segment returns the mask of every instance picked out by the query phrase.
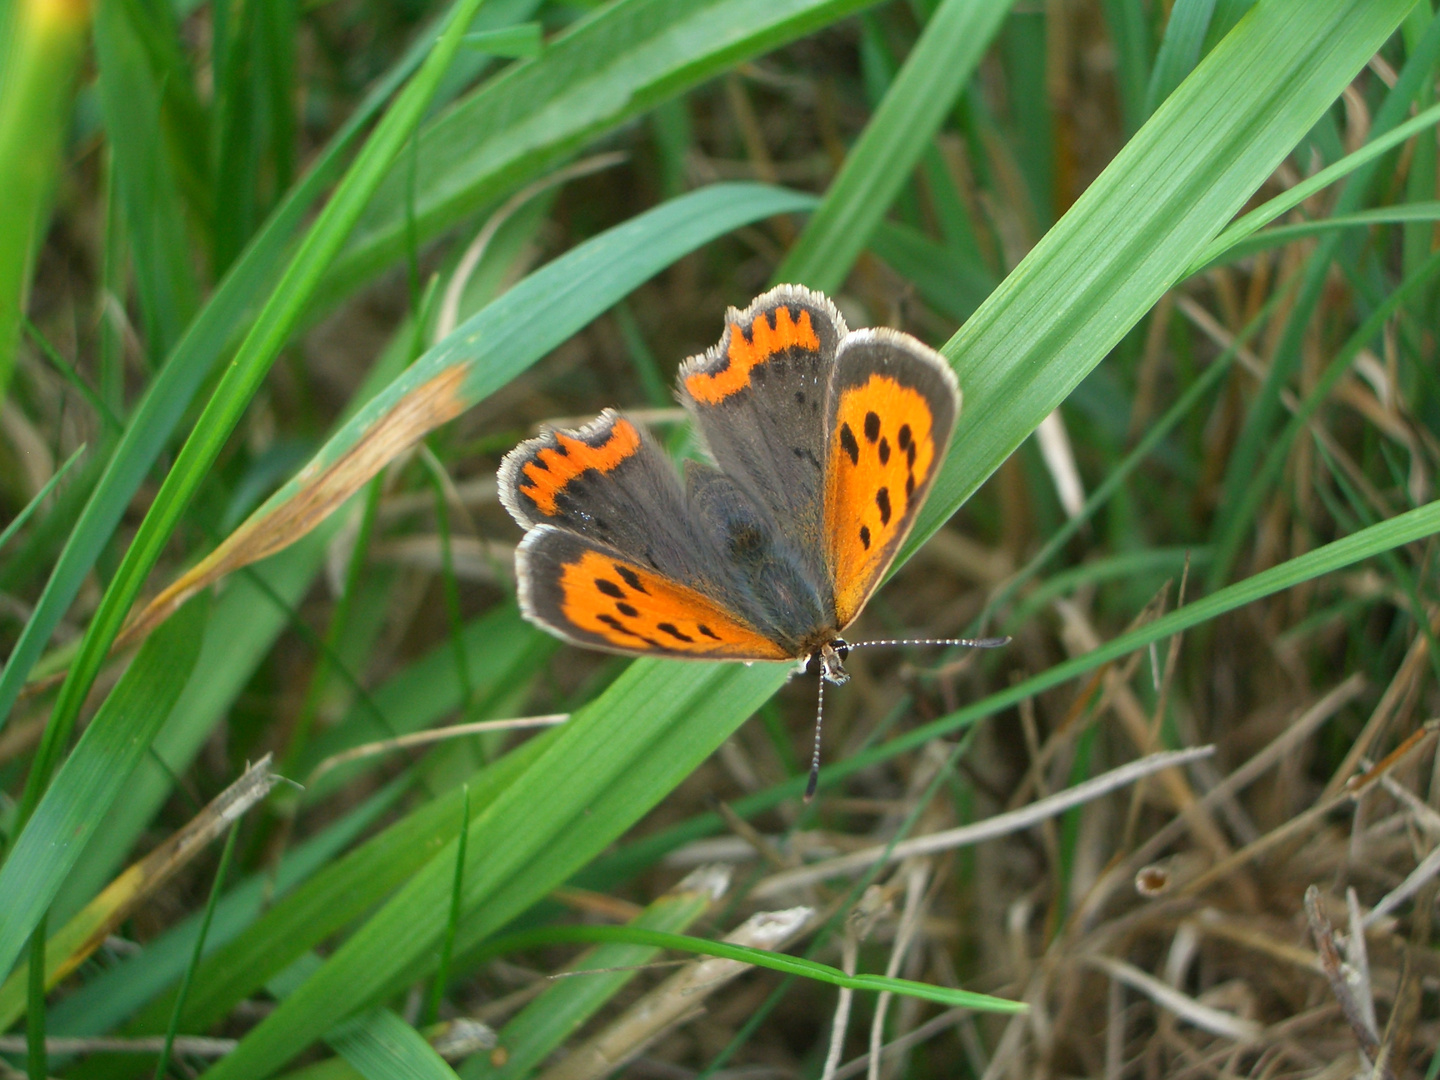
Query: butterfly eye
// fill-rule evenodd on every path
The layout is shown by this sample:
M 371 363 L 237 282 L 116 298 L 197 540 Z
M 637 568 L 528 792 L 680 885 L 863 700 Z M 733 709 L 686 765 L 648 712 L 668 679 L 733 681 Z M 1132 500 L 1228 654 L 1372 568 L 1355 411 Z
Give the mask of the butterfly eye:
M 842 639 L 837 638 L 831 644 L 836 653 L 842 661 L 848 659 L 850 648 L 849 644 Z

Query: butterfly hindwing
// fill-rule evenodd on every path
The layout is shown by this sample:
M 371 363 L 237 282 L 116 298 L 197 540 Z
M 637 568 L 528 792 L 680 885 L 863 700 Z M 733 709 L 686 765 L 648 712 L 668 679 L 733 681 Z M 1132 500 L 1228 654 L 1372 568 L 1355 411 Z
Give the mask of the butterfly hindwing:
M 910 336 L 891 330 L 877 329 L 852 332 L 839 344 L 829 393 L 824 503 L 824 534 L 839 629 L 843 629 L 855 618 L 882 578 L 909 531 L 944 457 L 961 401 L 954 373 L 945 359 Z
M 576 644 L 623 653 L 720 660 L 785 660 L 785 650 L 706 595 L 590 539 L 560 528 L 541 525 L 531 528 L 517 550 L 519 600 L 524 616 Z

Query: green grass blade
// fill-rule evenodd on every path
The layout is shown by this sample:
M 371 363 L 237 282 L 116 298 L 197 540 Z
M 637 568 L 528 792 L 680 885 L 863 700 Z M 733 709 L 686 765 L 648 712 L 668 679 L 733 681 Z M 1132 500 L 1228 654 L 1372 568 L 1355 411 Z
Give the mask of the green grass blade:
M 376 1010 L 353 1021 L 328 1037 L 327 1041 L 355 1069 L 368 1080 L 457 1080 L 455 1072 L 411 1025 L 389 1010 Z
M 1150 29 L 1143 0 L 1102 0 L 1102 6 L 1116 57 L 1116 78 L 1128 134 L 1137 130 L 1149 115 L 1146 105 L 1153 56 Z
M 459 46 L 460 40 L 481 0 L 458 0 L 445 32 L 416 75 L 387 112 L 305 238 L 220 383 L 156 496 L 89 626 L 58 697 L 22 798 L 21 819 L 26 818 L 47 784 L 84 699 L 130 607 L 178 521 L 305 308 L 313 290 L 391 162 L 419 120 L 434 89 Z
M 190 960 L 185 969 L 181 982 L 176 1005 L 166 1032 L 165 1041 L 154 1074 L 155 1080 L 165 1080 L 184 1001 L 196 967 L 203 954 L 206 941 L 239 833 L 240 822 L 236 821 L 231 827 L 219 863 L 196 937 Z
M 807 978 L 844 988 L 900 994 L 951 1006 L 960 1006 L 985 1012 L 1011 1014 L 1025 1011 L 1029 1007 L 1023 1003 L 973 992 L 921 983 L 906 979 L 867 974 L 848 975 L 839 969 L 804 958 L 725 942 L 629 926 L 567 926 L 550 927 L 498 939 L 492 943 L 495 952 L 562 942 L 624 943 L 644 945 L 701 955 L 718 957 Z
M 1361 227 L 1382 224 L 1433 222 L 1440 219 L 1440 202 L 1417 202 L 1383 207 L 1291 225 L 1281 226 L 1255 233 L 1229 247 L 1205 268 L 1233 262 L 1263 250 L 1268 250 L 1296 241 L 1322 235 L 1333 230 Z
M 27 309 L 30 281 L 35 256 L 46 230 L 52 185 L 60 159 L 76 73 L 84 55 L 90 16 L 88 3 L 57 4 L 39 0 L 15 0 L 0 17 L 0 34 L 4 41 L 3 65 L 0 69 L 0 173 L 5 179 L 0 198 L 0 401 L 6 397 L 19 341 L 21 314 Z
M 463 1080 L 522 1080 L 554 1050 L 640 973 L 639 968 L 653 960 L 660 950 L 656 946 L 608 942 L 584 954 L 564 969 L 568 972 L 592 972 L 583 976 L 559 979 L 505 1024 L 498 1034 L 498 1042 L 506 1051 L 505 1063 L 497 1067 L 488 1053 L 474 1054 L 457 1071 Z M 671 892 L 659 898 L 626 925 L 638 929 L 681 933 L 707 912 L 714 898 L 712 882 L 704 881 L 704 870 L 685 879 Z
M 1151 114 L 1193 69 L 1200 59 L 1216 0 L 1176 0 L 1170 10 L 1168 22 L 1157 55 L 1146 95 L 1145 112 Z
M 128 958 L 102 972 L 49 1010 L 50 1029 L 54 1035 L 81 1036 L 102 1034 L 111 1030 L 179 980 L 197 941 L 199 917 L 194 915 L 147 943 L 144 951 Z M 220 899 L 205 945 L 206 956 L 230 942 L 280 900 L 332 862 L 361 835 L 368 831 L 412 785 L 403 777 L 391 783 L 324 830 L 288 851 L 273 872 L 268 868 L 251 875 Z M 0 991 L 0 1029 L 7 1026 L 21 1010 L 7 993 L 8 987 Z
M 147 642 L 101 707 L 17 839 L 0 872 L 0 973 L 9 973 L 41 915 L 45 912 L 88 840 L 122 791 L 187 682 L 198 653 L 206 605 L 202 603 L 183 609 L 166 629 Z M 52 951 L 50 963 L 66 959 Z
M 464 41 L 465 48 L 492 56 L 515 58 L 533 58 L 540 55 L 543 43 L 541 25 L 535 21 L 494 30 L 473 32 L 466 35 Z
M 99 70 L 98 87 L 122 201 L 125 210 L 148 351 L 153 360 L 167 355 L 180 339 L 200 301 L 188 241 L 188 230 L 161 125 L 162 91 L 136 23 L 142 18 L 135 0 L 116 0 L 100 4 L 96 15 L 95 38 Z
M 776 282 L 799 282 L 824 291 L 837 291 L 949 111 L 963 86 L 969 80 L 1008 11 L 1010 4 L 989 0 L 945 0 L 927 22 L 925 29 L 806 227 L 772 277 Z
M 424 129 L 419 146 L 415 210 L 418 239 L 424 242 L 564 159 L 597 136 L 743 60 L 780 47 L 861 8 L 874 0 L 621 0 L 596 11 L 548 43 L 539 59 L 518 64 L 452 106 Z M 405 252 L 406 169 L 396 167 L 381 188 L 329 277 L 325 296 L 348 295 L 355 283 L 400 260 Z
M 1210 243 L 1187 270 L 1185 276 L 1198 272 L 1217 261 L 1258 230 L 1321 190 L 1440 121 L 1440 104 L 1427 109 L 1404 123 L 1374 138 L 1364 146 L 1315 174 L 1235 221 Z
M 0 551 L 15 533 L 19 531 L 45 500 L 68 471 L 83 454 L 87 448 L 87 444 L 81 444 L 55 472 L 40 490 L 28 502 L 0 534 Z

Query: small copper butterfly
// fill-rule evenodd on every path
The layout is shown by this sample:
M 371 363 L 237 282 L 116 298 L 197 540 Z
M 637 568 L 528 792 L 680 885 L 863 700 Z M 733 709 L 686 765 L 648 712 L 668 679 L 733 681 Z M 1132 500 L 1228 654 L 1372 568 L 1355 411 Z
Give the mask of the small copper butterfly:
M 710 660 L 817 662 L 824 680 L 843 684 L 849 645 L 840 637 L 877 588 L 919 512 L 945 455 L 962 399 L 957 380 L 945 358 L 907 334 L 882 328 L 849 331 L 839 311 L 824 294 L 784 284 L 756 298 L 744 312 L 730 308 L 719 344 L 680 366 L 678 392 L 715 464 L 687 460 L 683 483 L 666 454 L 643 427 L 610 409 L 579 430 L 556 430 L 522 443 L 507 455 L 499 471 L 499 499 L 526 532 L 516 554 L 519 604 L 527 619 L 574 644 L 627 654 Z M 984 639 L 961 643 L 988 646 L 1003 642 Z

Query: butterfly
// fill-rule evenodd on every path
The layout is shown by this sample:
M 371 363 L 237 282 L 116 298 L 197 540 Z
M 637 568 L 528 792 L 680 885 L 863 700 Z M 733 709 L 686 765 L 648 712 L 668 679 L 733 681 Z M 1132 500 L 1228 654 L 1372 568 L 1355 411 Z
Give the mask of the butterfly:
M 515 446 L 499 468 L 499 499 L 526 533 L 515 554 L 519 603 L 524 617 L 568 642 L 612 652 L 703 660 L 782 661 L 818 668 L 824 682 L 843 684 L 849 645 L 841 636 L 876 590 L 913 525 L 945 456 L 962 400 L 956 377 L 943 357 L 906 333 L 882 328 L 850 331 L 836 306 L 820 292 L 785 284 L 758 296 L 744 311 L 729 309 L 719 344 L 680 365 L 677 392 L 708 452 L 710 461 L 686 460 L 683 479 L 647 429 L 608 408 L 581 429 L 551 431 Z M 955 642 L 990 647 L 1000 639 Z

